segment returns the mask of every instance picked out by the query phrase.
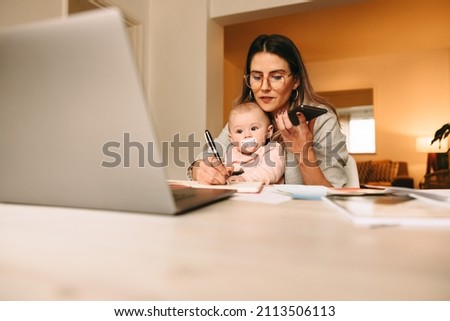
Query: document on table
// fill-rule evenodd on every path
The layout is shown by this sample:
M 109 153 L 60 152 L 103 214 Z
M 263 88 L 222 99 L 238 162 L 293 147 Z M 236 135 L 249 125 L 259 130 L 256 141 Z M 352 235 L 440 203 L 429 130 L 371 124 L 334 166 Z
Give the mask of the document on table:
M 238 193 L 232 196 L 230 200 L 245 201 L 254 202 L 258 203 L 275 204 L 283 203 L 292 199 L 291 196 L 280 193 L 271 185 L 266 185 L 260 193 Z
M 180 180 L 168 180 L 169 185 L 179 185 L 197 188 L 221 189 L 235 190 L 239 193 L 258 193 L 262 190 L 263 186 L 263 182 L 230 182 L 230 184 L 222 185 L 216 185 L 202 184 L 196 181 Z
M 230 198 L 232 200 L 271 204 L 277 204 L 291 200 L 290 196 L 279 193 L 272 185 L 264 186 L 262 182 L 232 182 L 226 185 L 215 185 L 201 184 L 195 181 L 177 180 L 168 180 L 168 183 L 173 186 L 186 186 L 196 188 L 230 189 L 236 190 L 238 192 Z
M 394 187 L 385 189 L 387 193 L 392 193 L 398 195 L 408 195 L 417 199 L 429 202 L 437 202 L 443 206 L 442 202 L 448 204 L 450 207 L 450 189 L 428 189 L 424 190 L 420 189 L 413 189 Z
M 415 189 L 398 187 L 361 189 L 357 188 L 329 188 L 322 186 L 292 185 L 274 185 L 275 188 L 282 193 L 296 199 L 323 200 L 332 206 L 337 209 L 357 225 L 374 226 L 390 226 L 394 225 L 424 227 L 445 227 L 450 228 L 450 190 L 419 190 Z
M 450 203 L 446 203 L 439 201 L 430 201 L 429 197 L 424 200 L 407 195 L 403 195 L 387 194 L 385 195 L 348 196 L 330 195 L 323 197 L 323 200 L 332 206 L 337 209 L 357 225 L 374 226 L 399 226 L 422 227 L 443 227 L 450 228 Z
M 445 202 L 450 204 L 450 189 L 445 189 L 421 190 L 409 188 L 397 187 L 382 187 L 374 186 L 370 188 L 332 188 L 316 185 L 275 184 L 277 185 L 273 185 L 277 190 L 290 196 L 295 199 L 320 199 L 327 195 L 353 196 L 374 195 L 408 195 L 415 198 L 425 200 Z

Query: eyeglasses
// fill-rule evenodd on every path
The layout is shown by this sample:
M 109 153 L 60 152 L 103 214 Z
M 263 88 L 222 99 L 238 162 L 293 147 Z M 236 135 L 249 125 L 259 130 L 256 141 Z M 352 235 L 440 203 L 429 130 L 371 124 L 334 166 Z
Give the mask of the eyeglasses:
M 248 75 L 244 75 L 245 82 L 248 87 L 254 90 L 260 89 L 263 83 L 263 80 L 266 78 L 270 87 L 275 90 L 277 90 L 283 87 L 286 81 L 286 77 L 287 78 L 293 75 L 292 74 L 286 75 L 282 75 L 278 73 L 270 74 L 266 77 L 265 77 L 260 73 L 252 73 Z

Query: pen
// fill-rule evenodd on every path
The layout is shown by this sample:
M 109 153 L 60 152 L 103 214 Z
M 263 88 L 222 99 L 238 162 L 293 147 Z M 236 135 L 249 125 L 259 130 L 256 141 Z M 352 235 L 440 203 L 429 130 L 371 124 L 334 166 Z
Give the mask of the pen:
M 213 153 L 214 157 L 223 165 L 223 163 L 219 154 L 217 150 L 216 146 L 212 137 L 209 131 L 210 130 L 205 130 L 205 137 L 208 144 Z M 227 179 L 226 183 L 229 184 L 231 183 Z
M 212 137 L 209 131 L 210 130 L 205 130 L 205 137 L 208 144 L 214 156 L 214 157 L 218 159 L 218 161 L 222 163 L 221 158 L 217 150 L 216 146 Z

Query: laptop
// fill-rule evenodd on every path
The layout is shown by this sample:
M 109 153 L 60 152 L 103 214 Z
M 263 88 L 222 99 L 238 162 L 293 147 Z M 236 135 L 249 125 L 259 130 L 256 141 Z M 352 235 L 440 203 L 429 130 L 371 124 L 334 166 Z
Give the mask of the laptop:
M 100 9 L 67 18 L 36 23 L 31 25 L 0 31 L 0 202 L 100 209 L 150 213 L 173 214 L 182 213 L 226 198 L 234 194 L 232 190 L 182 188 L 173 191 L 167 183 L 166 167 L 161 165 L 162 155 L 142 86 L 130 47 L 120 12 L 116 9 Z M 176 201 L 174 194 L 179 195 L 180 201 Z M 148 158 L 146 162 L 142 163 L 143 157 Z

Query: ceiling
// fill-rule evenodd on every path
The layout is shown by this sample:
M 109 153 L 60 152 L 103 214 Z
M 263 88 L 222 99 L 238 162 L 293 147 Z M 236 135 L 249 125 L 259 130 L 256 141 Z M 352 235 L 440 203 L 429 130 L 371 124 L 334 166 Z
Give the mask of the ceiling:
M 411 1 L 395 0 L 365 0 L 351 3 L 341 3 L 337 6 L 322 6 L 303 12 L 297 12 L 292 14 L 225 26 L 225 59 L 239 68 L 243 68 L 246 53 L 249 45 L 256 36 L 262 33 L 277 33 L 286 35 L 292 39 L 300 49 L 306 62 L 326 61 L 395 53 L 405 51 L 426 50 L 438 48 L 450 48 L 450 1 L 446 0 Z
M 329 7 L 334 7 L 342 5 L 364 1 L 367 0 L 264 0 L 210 0 L 210 17 L 215 21 L 224 26 L 253 21 L 296 13 L 323 9 Z

